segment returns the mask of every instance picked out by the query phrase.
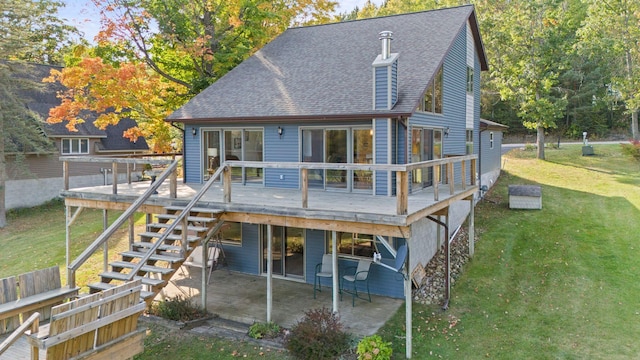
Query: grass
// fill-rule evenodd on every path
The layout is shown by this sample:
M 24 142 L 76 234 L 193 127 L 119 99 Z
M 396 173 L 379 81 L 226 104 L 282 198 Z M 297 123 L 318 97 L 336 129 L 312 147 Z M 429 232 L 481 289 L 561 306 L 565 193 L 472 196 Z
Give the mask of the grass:
M 629 359 L 640 355 L 640 343 L 636 339 L 640 331 L 640 284 L 638 280 L 640 247 L 637 241 L 640 228 L 640 164 L 623 156 L 618 145 L 595 145 L 596 156 L 582 158 L 580 145 L 546 150 L 547 161 L 537 161 L 533 151 L 513 151 L 505 157 L 503 174 L 498 182 L 476 209 L 476 253 L 453 288 L 449 311 L 443 312 L 439 307 L 413 304 L 413 359 L 478 359 Z M 23 212 L 9 219 L 9 228 L 0 231 L 0 245 L 3 249 L 0 277 L 64 262 L 64 210 L 55 208 Z M 252 344 L 202 336 L 152 325 L 145 346 L 145 352 L 135 359 L 212 359 L 253 358 L 278 359 L 287 358 L 284 353 Z M 543 210 L 508 210 L 508 184 L 540 184 L 543 190 Z M 80 234 L 95 238 L 101 227 L 101 212 L 86 211 L 73 227 L 74 252 L 79 252 L 87 244 Z M 385 341 L 392 342 L 394 359 L 404 358 L 404 306 L 379 332 Z
M 0 277 L 5 277 L 57 265 L 60 266 L 62 282 L 66 284 L 66 263 L 65 256 L 66 248 L 65 213 L 63 201 L 57 200 L 38 207 L 10 211 L 7 216 L 8 226 L 0 230 L 0 246 L 3 250 L 2 261 L 0 265 Z M 102 211 L 94 209 L 84 209 L 71 226 L 70 236 L 71 242 L 70 250 L 72 261 L 99 236 L 103 229 L 102 218 Z M 79 270 L 76 278 L 78 284 L 86 284 L 97 279 L 96 275 L 101 271 L 103 262 L 103 251 L 101 247 Z M 109 241 L 109 258 L 114 259 L 118 258 L 118 253 L 128 247 L 127 226 L 119 230 L 113 240 Z M 108 216 L 108 224 L 114 222 L 121 212 L 109 211 Z M 136 227 L 144 226 L 144 218 L 141 214 L 136 217 Z
M 640 283 L 638 279 L 640 247 L 636 238 L 640 231 L 640 168 L 637 162 L 622 156 L 619 145 L 594 146 L 598 156 L 582 157 L 580 146 L 566 146 L 558 150 L 546 149 L 547 162 L 536 160 L 534 152 L 516 151 L 505 156 L 504 172 L 496 185 L 486 197 L 491 201 L 482 201 L 476 209 L 476 228 L 478 240 L 475 255 L 453 288 L 450 309 L 444 312 L 438 308 L 414 304 L 414 358 L 509 359 L 582 359 L 589 358 L 626 359 L 636 357 L 640 352 L 640 344 L 636 339 L 640 329 Z M 542 186 L 543 210 L 508 210 L 508 184 L 538 184 Z M 395 356 L 404 355 L 404 341 L 399 338 L 403 333 L 404 314 L 402 310 L 380 331 L 385 340 L 393 342 Z

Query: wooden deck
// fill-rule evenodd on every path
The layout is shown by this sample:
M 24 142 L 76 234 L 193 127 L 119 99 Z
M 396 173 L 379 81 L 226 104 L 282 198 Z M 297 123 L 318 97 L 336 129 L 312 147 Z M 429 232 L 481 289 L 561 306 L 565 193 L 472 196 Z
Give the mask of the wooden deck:
M 342 230 L 340 224 L 349 224 L 350 231 L 355 231 L 353 226 L 366 228 L 368 233 L 374 229 L 380 234 L 406 237 L 409 226 L 415 221 L 428 215 L 438 213 L 454 202 L 472 197 L 477 190 L 477 186 L 456 187 L 453 196 L 449 192 L 448 187 L 440 187 L 438 201 L 434 200 L 434 188 L 428 188 L 408 196 L 408 215 L 397 215 L 397 202 L 395 196 L 375 196 L 368 194 L 336 191 L 310 190 L 308 197 L 308 209 L 301 206 L 301 190 L 294 189 L 265 188 L 259 185 L 247 185 L 233 184 L 231 202 L 225 202 L 223 185 L 215 185 L 206 193 L 197 206 L 225 210 L 224 220 L 254 223 L 269 223 L 273 225 L 293 226 L 315 228 L 330 230 Z M 150 181 L 118 185 L 118 194 L 112 194 L 112 185 L 70 189 L 62 192 L 66 205 L 105 209 L 124 210 L 142 194 L 150 185 Z M 164 207 L 172 205 L 184 205 L 198 192 L 202 185 L 178 182 L 176 198 L 171 198 L 169 184 L 162 184 L 157 194 L 145 203 L 142 210 L 149 213 L 161 213 Z M 327 221 L 334 223 L 332 227 Z

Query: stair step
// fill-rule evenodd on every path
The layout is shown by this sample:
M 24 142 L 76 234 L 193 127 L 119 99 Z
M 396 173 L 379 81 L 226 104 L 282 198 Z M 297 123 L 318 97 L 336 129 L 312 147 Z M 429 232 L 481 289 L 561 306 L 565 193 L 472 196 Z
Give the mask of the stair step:
M 99 282 L 100 283 L 95 283 L 87 285 L 90 289 L 98 291 L 107 290 L 116 286 L 116 285 L 112 284 Z M 145 300 L 146 299 L 152 296 L 156 297 L 154 292 L 144 291 L 143 289 L 140 294 L 141 299 Z
M 158 246 L 158 250 L 163 251 L 179 252 L 183 250 L 181 246 L 163 244 Z M 150 249 L 153 245 L 154 247 L 155 243 L 149 242 L 136 242 L 132 244 L 132 248 L 137 248 Z M 187 251 L 191 251 L 191 248 L 188 248 Z
M 158 273 L 164 275 L 173 273 L 175 270 L 171 268 L 160 267 L 156 266 L 148 265 L 143 265 L 141 270 L 148 273 Z M 133 269 L 138 264 L 129 262 L 121 261 L 114 261 L 110 263 L 112 268 L 120 268 Z
M 117 272 L 111 272 L 104 272 L 99 275 L 102 278 L 124 281 L 128 281 L 129 274 Z M 165 281 L 161 279 L 157 279 L 146 277 L 138 276 L 134 276 L 134 280 L 141 279 L 143 285 L 156 286 L 164 285 Z
M 210 217 L 192 216 L 188 216 L 187 218 L 189 222 L 197 222 L 208 223 L 216 220 L 218 219 Z M 179 215 L 171 214 L 157 214 L 156 217 L 160 220 L 175 220 L 178 216 Z
M 192 209 L 191 207 L 190 213 L 203 213 L 215 215 L 223 213 L 223 210 L 210 208 L 197 207 L 193 207 Z M 169 211 L 184 211 L 185 207 L 183 206 L 177 206 L 171 205 L 173 206 L 166 206 L 165 209 Z
M 164 233 L 152 232 L 147 231 L 139 234 L 141 237 L 156 238 L 160 238 L 164 236 Z M 182 235 L 180 234 L 167 234 L 166 239 L 174 241 L 182 240 Z M 187 241 L 190 242 L 196 242 L 201 240 L 201 237 L 190 235 L 187 236 Z
M 149 229 L 156 228 L 161 228 L 165 229 L 171 226 L 171 224 L 167 223 L 152 223 L 147 225 L 148 230 Z M 187 228 L 188 231 L 201 232 L 207 231 L 210 228 L 201 226 L 195 226 L 189 225 Z M 183 226 L 180 224 L 175 227 L 175 230 L 177 230 L 181 231 Z
M 156 261 L 163 261 L 171 263 L 175 263 L 184 261 L 184 259 L 177 254 L 175 254 L 179 256 L 164 255 L 154 254 L 150 256 L 149 260 Z M 119 254 L 124 257 L 141 258 L 145 256 L 146 252 L 130 251 L 126 251 Z

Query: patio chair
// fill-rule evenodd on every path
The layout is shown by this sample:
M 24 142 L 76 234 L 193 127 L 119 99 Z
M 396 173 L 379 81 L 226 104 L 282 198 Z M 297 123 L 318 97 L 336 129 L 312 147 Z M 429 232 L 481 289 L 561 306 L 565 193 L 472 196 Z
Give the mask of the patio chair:
M 220 250 L 217 246 L 209 246 L 208 248 L 207 267 L 209 270 L 207 280 L 207 284 L 209 283 L 212 272 L 217 267 Z M 202 246 L 197 246 L 183 264 L 183 266 L 189 267 L 193 267 L 202 268 Z
M 322 263 L 317 264 L 315 268 L 314 287 L 314 300 L 316 297 L 316 291 L 321 292 L 321 278 L 332 278 L 333 274 L 332 255 L 330 254 L 324 254 L 322 259 Z
M 345 272 L 353 271 L 353 274 L 343 275 L 341 280 L 340 293 L 340 297 L 342 300 L 342 293 L 345 292 L 352 295 L 352 306 L 355 306 L 355 299 L 358 298 L 371 302 L 371 298 L 369 290 L 369 283 L 368 278 L 371 262 L 370 260 L 360 259 L 358 262 L 357 267 L 349 267 L 345 269 Z M 362 283 L 366 286 L 367 297 L 365 298 L 362 292 L 358 292 L 358 282 Z M 345 287 L 345 282 L 350 283 L 346 289 Z

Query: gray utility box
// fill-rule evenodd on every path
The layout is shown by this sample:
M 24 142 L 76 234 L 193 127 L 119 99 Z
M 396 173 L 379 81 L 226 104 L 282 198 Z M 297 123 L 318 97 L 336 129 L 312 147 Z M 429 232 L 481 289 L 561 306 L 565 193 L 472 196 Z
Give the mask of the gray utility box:
M 534 185 L 509 185 L 508 189 L 509 197 L 509 208 L 514 209 L 542 209 L 542 200 L 541 187 Z

